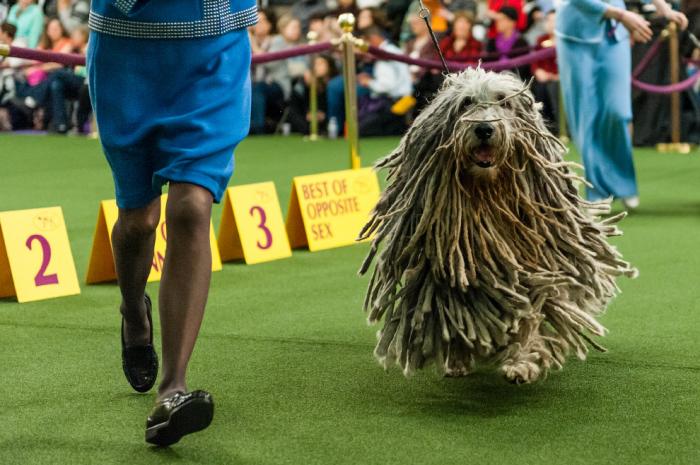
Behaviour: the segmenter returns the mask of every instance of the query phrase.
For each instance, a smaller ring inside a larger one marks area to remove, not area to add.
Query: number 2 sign
[[[272,182],[244,185],[227,188],[218,238],[222,261],[244,258],[247,264],[251,264],[274,260],[291,256],[291,251],[284,225],[275,186]]]
[[[0,297],[7,297],[16,295],[19,302],[25,302],[81,293],[79,286],[61,207],[48,208],[5,212],[0,212]]]

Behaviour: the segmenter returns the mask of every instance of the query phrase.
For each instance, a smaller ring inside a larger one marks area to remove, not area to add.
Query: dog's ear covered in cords
[[[389,183],[360,237],[373,238],[370,251],[360,271],[365,274],[377,258],[365,302],[370,323],[384,321],[374,354],[385,368],[397,363],[407,375],[434,362],[446,376],[466,376],[480,365],[497,367],[512,384],[530,383],[546,376],[551,368],[561,369],[570,353],[584,360],[590,347],[605,351],[594,339],[607,331],[596,319],[620,290],[615,283],[618,276],[636,277],[637,272],[607,240],[622,233],[615,225],[626,213],[604,218],[610,211],[610,201],[588,202],[579,196],[577,186],[584,181],[571,168],[578,166],[563,160],[566,149],[546,128],[528,86],[514,75],[471,69],[449,76],[431,104],[419,115],[396,149],[376,166],[388,170]]]

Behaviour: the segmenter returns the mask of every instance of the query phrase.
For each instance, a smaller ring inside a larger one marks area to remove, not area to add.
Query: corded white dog
[[[545,127],[529,88],[514,76],[472,69],[449,77],[431,104],[421,113],[396,150],[376,166],[389,169],[389,183],[360,237],[376,236],[360,273],[366,273],[376,255],[377,261],[365,301],[370,323],[385,319],[374,354],[386,369],[395,362],[408,374],[434,361],[448,376],[466,375],[479,364],[497,366],[511,383],[530,383],[545,375],[551,367],[560,368],[571,351],[584,360],[590,346],[603,350],[590,336],[602,336],[607,330],[595,319],[619,291],[614,280],[621,275],[635,277],[637,272],[606,239],[621,234],[615,225],[625,214],[603,219],[599,216],[610,212],[609,202],[587,202],[578,195],[577,184],[581,179],[571,170],[572,164],[562,159],[566,149]]]

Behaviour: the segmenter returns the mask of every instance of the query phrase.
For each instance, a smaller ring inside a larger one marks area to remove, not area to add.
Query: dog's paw
[[[467,363],[465,363],[461,360],[453,359],[444,364],[443,376],[447,378],[457,378],[464,377],[468,376],[471,372],[470,368]]]
[[[530,361],[520,361],[515,363],[502,366],[501,369],[506,380],[511,383],[519,385],[522,384],[526,384],[534,382],[540,377],[542,370],[538,364]]]
[[[446,378],[455,378],[466,377],[471,373],[463,366],[458,368],[454,367],[445,369],[443,376]]]

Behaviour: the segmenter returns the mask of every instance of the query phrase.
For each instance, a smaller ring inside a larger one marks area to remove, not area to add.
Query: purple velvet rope
[[[662,36],[659,36],[646,53],[634,69],[632,73],[632,78],[635,79],[646,69],[651,61],[657,54],[663,38]]]
[[[50,62],[57,63],[69,66],[85,66],[85,59],[84,55],[60,53],[12,46],[10,50],[9,56],[24,59],[42,62]],[[326,51],[332,48],[332,44],[328,42],[318,44],[301,46],[276,52],[264,53],[253,56],[252,61],[253,64],[259,64],[279,60]]]
[[[252,64],[260,64],[300,56],[323,52],[332,48],[332,45],[329,41],[312,45],[305,45],[280,51],[257,54],[252,57]]]
[[[632,85],[638,89],[650,93],[666,95],[687,90],[693,87],[700,77],[700,69],[684,80],[675,84],[669,85],[655,85],[642,82],[632,78]]]
[[[12,57],[43,62],[52,62],[70,66],[85,66],[85,57],[77,54],[66,54],[11,46],[9,56]],[[301,46],[277,52],[265,53],[253,56],[252,64],[257,64],[326,51],[332,48],[332,43],[325,42],[318,44]],[[500,61],[482,63],[481,67],[488,70],[499,71],[513,68],[554,57],[556,53],[555,48],[546,48],[516,58]],[[632,85],[641,90],[652,93],[661,94],[668,94],[684,91],[691,88],[700,78],[699,70],[685,80],[672,85],[653,85],[632,79]],[[405,55],[392,53],[370,46],[369,52],[378,57],[434,69],[441,69],[442,65],[439,61],[420,59],[414,59]],[[450,61],[447,65],[454,70],[461,70],[477,64]],[[655,46],[651,47],[644,59],[655,53]]]
[[[535,51],[525,55],[501,61],[485,62],[481,62],[481,68],[487,70],[500,71],[514,68],[535,62],[552,58],[556,56],[556,52],[553,47]],[[406,55],[391,53],[376,47],[370,46],[367,51],[373,55],[382,58],[433,69],[442,69],[441,61],[413,58]],[[476,66],[476,63],[469,63],[449,61],[448,65],[451,70],[462,70],[467,68]]]
[[[45,62],[57,63],[69,66],[85,66],[85,57],[77,54],[67,54],[12,46],[8,56],[11,57],[36,61]]]

